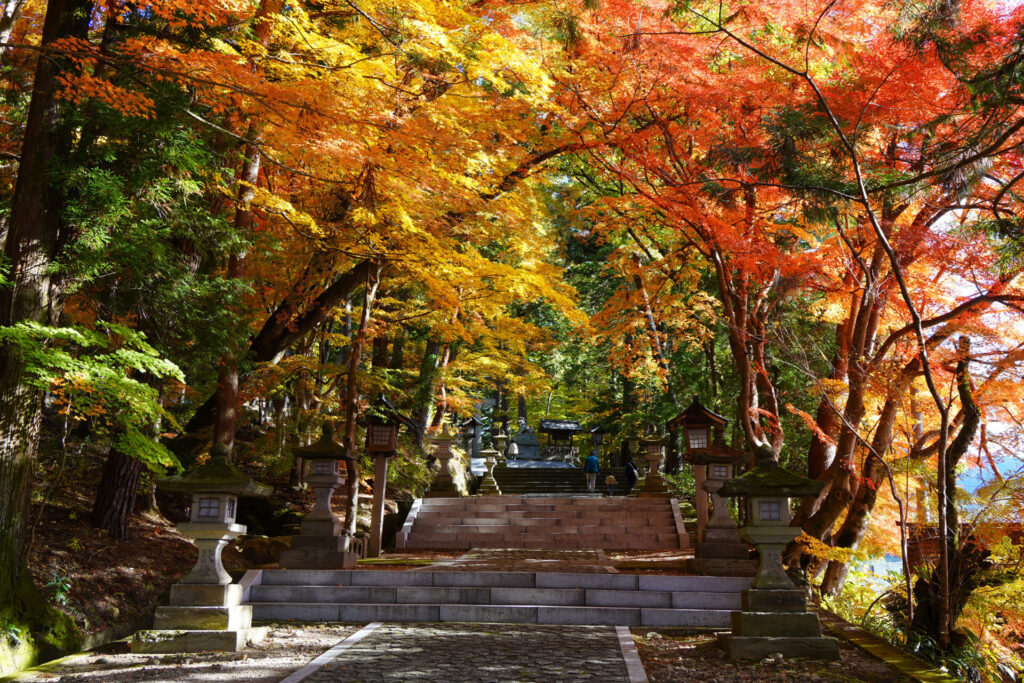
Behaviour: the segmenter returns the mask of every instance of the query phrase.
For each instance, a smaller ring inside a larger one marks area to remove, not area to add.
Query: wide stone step
[[[422,531],[448,535],[452,534],[493,533],[540,536],[551,534],[577,533],[590,535],[595,534],[600,535],[626,533],[633,533],[637,526],[602,525],[598,524],[579,525],[573,524],[552,524],[518,525],[497,522],[479,523],[475,520],[458,520],[465,523],[452,523],[433,525],[428,529],[424,527]],[[642,525],[640,528],[644,534],[676,534],[676,529],[672,523]],[[413,534],[420,533],[420,530],[413,530]]]
[[[555,508],[604,507],[655,508],[668,506],[668,499],[647,498],[584,496],[484,496],[478,497],[444,498],[428,498],[423,501],[423,507],[492,507],[501,508],[516,506],[532,509],[543,506],[550,506]]]
[[[601,574],[574,572],[439,571],[368,569],[344,570],[294,570],[268,569],[262,571],[260,587],[273,586],[406,586],[540,588],[717,593],[738,593],[750,588],[751,579],[746,577],[614,574]]]
[[[574,540],[568,539],[563,541],[540,541],[525,543],[518,543],[508,540],[491,542],[485,547],[518,549],[555,550],[599,549],[611,551],[649,550],[654,551],[679,549],[679,541],[637,542],[632,540],[612,541]],[[405,547],[414,550],[439,550],[464,551],[481,547],[481,543],[475,540],[461,540],[455,538],[442,540],[416,541],[411,538]]]
[[[722,593],[592,589],[574,588],[488,587],[386,586],[281,586],[268,585],[252,587],[249,599],[255,603],[337,603],[509,605],[653,608],[741,610],[741,598],[739,593]]]
[[[713,629],[727,629],[730,625],[730,611],[724,610],[608,607],[579,607],[527,605],[393,604],[256,602],[252,604],[254,619],[258,621],[353,622],[389,621],[398,622],[463,622],[518,623],[683,627]]]

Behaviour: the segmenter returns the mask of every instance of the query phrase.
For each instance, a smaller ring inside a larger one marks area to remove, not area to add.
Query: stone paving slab
[[[556,550],[509,548],[474,548],[457,559],[439,562],[411,571],[462,571],[539,572],[612,573],[617,573],[602,550],[586,550],[564,549]]]
[[[303,679],[304,683],[333,683],[341,681],[377,682],[381,681],[471,683],[586,681],[592,683],[629,683],[630,679],[615,627],[599,627],[502,624],[384,624],[315,672]]]

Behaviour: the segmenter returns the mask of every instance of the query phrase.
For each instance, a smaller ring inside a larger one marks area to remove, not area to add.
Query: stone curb
[[[921,683],[957,683],[957,679],[935,668],[923,660],[894,646],[883,640],[844,620],[840,617],[819,607],[822,624],[831,633],[853,644],[901,672],[912,680]]]
[[[623,626],[615,626],[621,652],[626,665],[627,673],[629,679],[629,683],[648,683],[648,679],[629,627]]]
[[[372,633],[381,626],[383,622],[372,622],[355,633],[341,641],[328,650],[311,661],[300,669],[281,680],[280,683],[299,683],[307,678],[334,660],[337,656],[357,643]]]

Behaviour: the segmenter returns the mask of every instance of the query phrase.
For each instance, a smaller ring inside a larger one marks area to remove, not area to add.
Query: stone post
[[[708,494],[704,489],[704,484],[706,480],[707,465],[694,465],[695,493],[695,506],[697,517],[697,538],[698,542],[703,540],[705,530],[708,524],[709,516]]]
[[[506,462],[506,449],[509,439],[508,435],[503,432],[498,432],[492,439],[497,455],[498,462]]]
[[[349,540],[341,534],[341,525],[332,509],[333,494],[343,481],[338,463],[345,455],[344,448],[335,442],[333,425],[326,421],[322,427],[321,439],[308,446],[293,446],[295,457],[301,457],[312,462],[311,471],[306,480],[313,488],[316,496],[314,509],[305,516],[300,525],[300,533],[292,537],[290,548],[282,552],[279,559],[279,567],[290,569],[347,569],[355,566],[357,559],[356,554],[347,550]]]

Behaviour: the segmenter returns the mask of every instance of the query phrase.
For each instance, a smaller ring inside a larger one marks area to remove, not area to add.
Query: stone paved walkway
[[[498,571],[600,573],[617,573],[602,550],[585,550],[565,549],[559,550],[510,548],[512,549],[482,549],[475,548],[456,559],[437,562],[417,570],[430,571]]]
[[[381,626],[316,672],[304,679],[304,683],[404,681],[415,682],[472,683],[586,681],[592,683],[628,683],[629,679],[614,626],[601,627],[501,624],[402,624],[388,623]]]

